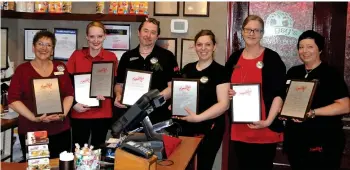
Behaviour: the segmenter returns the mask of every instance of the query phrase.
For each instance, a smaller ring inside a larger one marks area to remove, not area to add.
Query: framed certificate
[[[197,61],[198,60],[198,56],[195,50],[195,43],[193,39],[181,39],[181,62],[180,64],[182,69],[186,64]]]
[[[32,86],[34,93],[35,109],[35,113],[33,114],[38,117],[44,114],[50,115],[51,114],[63,114],[63,108],[59,85],[59,80],[56,76],[56,78],[45,78],[33,79],[32,82]]]
[[[178,78],[172,80],[172,106],[171,104],[172,110],[172,115],[177,116],[187,116],[188,114],[185,109],[185,107],[187,107],[192,111],[196,113],[197,113],[198,109],[198,100],[199,84],[199,80],[195,79],[188,79]]]
[[[113,97],[114,81],[115,70],[114,67],[114,62],[110,61],[102,61],[98,62],[93,62],[92,65],[91,78],[90,93],[90,98],[95,98],[99,95],[101,95],[105,97]]]
[[[124,82],[123,90],[123,94],[121,99],[121,103],[125,105],[133,105],[141,96],[149,91],[152,77],[152,72],[143,71],[137,70],[132,70],[128,69],[126,73],[125,84]]]
[[[161,2],[157,1],[159,2],[154,2],[154,16],[179,16],[179,2]]]
[[[96,99],[97,98],[91,98],[89,97],[90,87],[91,77],[91,73],[77,73],[72,76],[74,76],[74,80],[75,100],[79,103],[86,105],[90,107],[100,107],[101,105],[101,101]]]
[[[46,29],[24,29],[24,60],[33,60],[35,57],[35,55],[32,50],[33,44],[33,39],[36,33],[43,30],[48,30]]]
[[[77,48],[77,37],[78,33],[77,29],[70,29],[56,28],[55,27],[54,32],[56,39],[56,44],[54,52],[54,56],[53,58],[57,60],[68,60],[69,58],[72,54]]]
[[[177,54],[177,38],[158,38],[158,40],[156,42],[157,45],[172,52],[176,58]]]
[[[260,84],[231,84],[231,88],[236,92],[235,97],[234,95],[231,102],[232,106],[232,119],[232,123],[250,123],[258,121],[262,120],[261,119],[261,101]]]
[[[130,48],[130,40],[131,36],[130,29],[130,25],[124,24],[105,24],[106,32],[106,38],[103,43],[103,47],[104,49],[119,50],[129,50]]]
[[[314,94],[318,84],[318,81],[313,81],[293,80],[289,80],[288,79],[287,84],[291,84],[290,85],[287,92],[286,98],[281,111],[281,116],[290,117],[304,120],[306,114],[310,109]]]
[[[210,3],[205,1],[197,1],[195,2],[183,2],[183,16],[188,16],[205,17],[209,17],[209,11]]]
[[[1,70],[6,70],[8,67],[9,66],[8,61],[8,28],[1,28]]]

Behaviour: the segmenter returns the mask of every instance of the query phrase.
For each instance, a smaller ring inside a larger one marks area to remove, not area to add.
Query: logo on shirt
[[[59,65],[58,64],[57,69],[59,72],[63,72],[65,69],[63,65]]]
[[[209,78],[208,80],[208,77],[204,76],[200,78],[200,82],[204,84],[208,82]]]

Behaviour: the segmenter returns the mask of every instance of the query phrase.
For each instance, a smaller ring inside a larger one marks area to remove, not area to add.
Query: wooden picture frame
[[[1,70],[5,70],[9,67],[8,58],[8,28],[2,27],[1,28],[1,55],[0,53],[1,57]]]
[[[157,45],[172,52],[176,58],[177,56],[177,38],[166,38],[160,37],[162,38],[158,38],[157,42],[156,40],[156,45]]]
[[[36,33],[40,31],[47,30],[49,29],[37,28],[25,28],[24,31],[24,60],[27,61],[33,60],[35,57],[35,53],[34,55],[32,51],[33,43],[33,39]]]

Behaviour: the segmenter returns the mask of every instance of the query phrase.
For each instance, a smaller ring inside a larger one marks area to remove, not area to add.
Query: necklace
[[[307,78],[309,74],[310,73],[322,63],[320,62],[316,67],[308,71],[305,67],[305,69],[306,73],[305,78]]]

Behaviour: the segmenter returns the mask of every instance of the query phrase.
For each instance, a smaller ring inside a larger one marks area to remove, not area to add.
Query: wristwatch
[[[312,118],[315,118],[316,114],[315,116],[315,110],[313,109],[309,112],[311,112],[311,115],[308,117]]]

